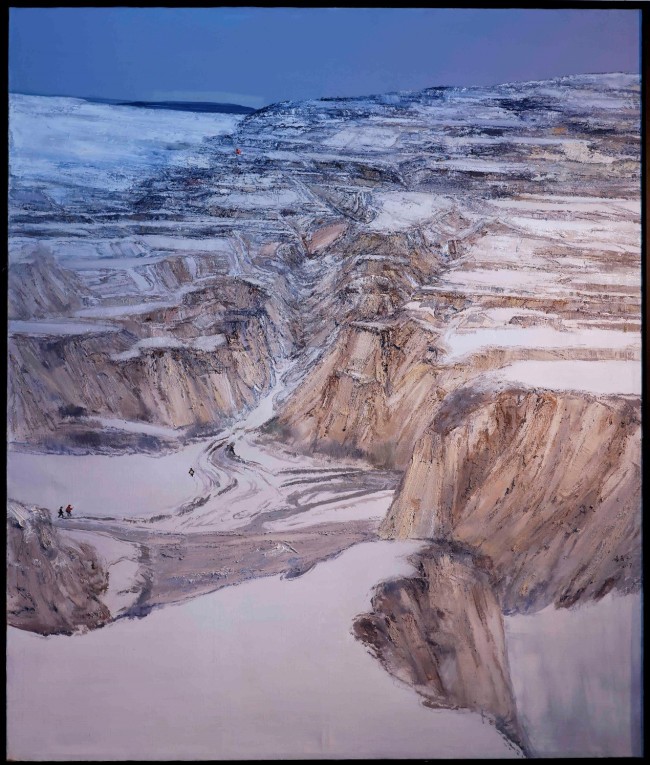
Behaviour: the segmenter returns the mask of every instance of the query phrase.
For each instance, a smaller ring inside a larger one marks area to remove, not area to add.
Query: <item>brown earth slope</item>
[[[579,600],[600,597],[614,587],[625,592],[640,585],[640,402],[637,397],[603,396],[524,389],[503,389],[496,393],[476,386],[462,389],[447,398],[424,436],[419,441],[394,502],[380,530],[385,538],[433,538],[454,540],[492,559],[504,612],[536,610],[552,603],[567,607]]]
[[[80,629],[101,627],[111,619],[109,609],[99,598],[108,588],[108,575],[103,569],[92,546],[82,543],[64,542],[51,521],[48,509],[31,508],[11,500],[8,505],[7,522],[8,551],[7,556],[7,604],[8,622],[11,626],[45,635],[52,634],[71,634]]]

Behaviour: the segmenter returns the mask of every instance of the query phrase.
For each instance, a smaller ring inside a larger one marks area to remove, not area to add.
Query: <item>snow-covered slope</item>
[[[31,96],[10,94],[9,133],[11,187],[19,199],[65,206],[70,203],[88,204],[90,195],[108,196],[112,193],[125,193],[137,182],[166,166],[206,167],[202,149],[205,139],[231,132],[242,117],[236,115],[161,111],[131,107],[100,104],[72,98]]]

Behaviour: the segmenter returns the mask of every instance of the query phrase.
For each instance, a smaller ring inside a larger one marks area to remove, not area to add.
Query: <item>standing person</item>
[[[64,516],[63,506],[60,506],[59,510],[58,511],[58,516],[59,518],[63,518]]]
[[[66,512],[68,517],[71,517],[71,513],[73,508],[71,504],[68,504],[65,511]]]

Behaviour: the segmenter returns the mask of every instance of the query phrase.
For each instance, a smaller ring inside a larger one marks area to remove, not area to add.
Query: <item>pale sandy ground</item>
[[[519,754],[478,714],[424,708],[413,691],[395,682],[350,634],[353,617],[369,609],[372,587],[381,579],[413,571],[404,557],[418,548],[418,542],[377,542],[358,545],[296,580],[260,579],[157,611],[140,621],[121,621],[82,636],[45,638],[11,628],[8,632],[8,756],[17,759],[81,760],[96,757],[112,759],[219,759],[327,757],[375,758],[510,757]]]
[[[349,499],[342,498],[338,501],[324,506],[319,506],[312,510],[278,521],[267,522],[262,525],[266,531],[289,531],[293,529],[306,528],[316,524],[332,522],[342,522],[362,520],[375,520],[379,522],[384,518],[394,498],[394,491],[380,491],[360,499],[357,497]],[[325,492],[313,498],[314,502],[328,499]]]
[[[519,714],[537,754],[548,757],[577,756],[640,756],[641,688],[641,599],[639,595],[624,596],[609,594],[597,603],[589,603],[576,609],[556,610],[551,606],[534,615],[505,617],[505,625],[510,668]]]
[[[257,514],[285,507],[302,488],[305,499],[295,500],[294,517],[264,524],[267,531],[298,528],[317,523],[371,519],[380,520],[390,504],[393,492],[384,486],[375,491],[363,483],[373,471],[358,460],[292,454],[274,444],[269,446],[257,441],[253,431],[273,416],[275,400],[284,392],[284,384],[279,374],[277,384],[240,422],[213,438],[202,439],[164,454],[88,455],[60,455],[21,451],[9,448],[7,462],[8,496],[21,502],[49,508],[54,518],[59,505],[73,504],[75,518],[108,518],[136,520],[162,515],[168,516],[154,524],[157,531],[199,533],[210,531],[230,531],[246,526]],[[115,419],[99,418],[103,425],[123,430],[172,436],[172,429]],[[341,501],[335,503],[333,495],[327,496],[328,475],[337,471],[354,474],[346,486],[335,485]],[[179,507],[199,497],[206,501],[188,514],[176,515]],[[305,485],[291,485],[298,478],[306,482],[309,475],[314,483],[313,498]],[[225,450],[228,444],[232,445],[232,457]],[[190,466],[196,471],[192,477],[188,473]],[[63,528],[67,522],[54,519]],[[311,507],[321,501],[322,507]]]
[[[106,455],[62,455],[7,451],[7,488],[8,496],[28,504],[36,504],[51,509],[53,517],[58,506],[70,503],[75,507],[75,516],[110,517],[130,517],[168,512],[197,495],[197,484],[187,475],[189,467],[196,461],[208,442],[202,440],[170,454],[156,455],[131,454],[110,456]]]
[[[513,363],[485,376],[536,387],[554,390],[574,390],[597,394],[610,394],[641,395],[641,363],[637,361],[611,360],[588,361],[574,360],[552,360],[544,361],[529,360]]]

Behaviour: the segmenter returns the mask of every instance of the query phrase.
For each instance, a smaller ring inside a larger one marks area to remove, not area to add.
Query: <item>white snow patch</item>
[[[226,197],[216,197],[211,200],[213,203],[241,209],[265,208],[287,207],[299,201],[300,197],[296,192],[290,189],[275,189],[277,190],[262,191],[247,193],[234,193],[230,194]]]
[[[407,229],[430,220],[441,213],[450,211],[453,206],[453,202],[450,198],[426,192],[385,192],[374,195],[374,201],[380,208],[380,212],[368,226],[369,229],[379,231],[395,231]]]
[[[122,361],[134,358],[140,355],[141,350],[153,348],[159,349],[174,348],[193,348],[197,350],[208,352],[214,351],[223,346],[226,342],[226,337],[222,334],[214,334],[216,335],[199,336],[191,340],[183,341],[171,336],[158,336],[141,339],[133,346],[128,350],[121,353],[112,355],[111,358],[116,361]]]
[[[641,288],[641,277],[640,268],[633,271],[623,272],[595,272],[585,271],[573,277],[574,280],[583,283],[601,284],[614,287],[619,286],[629,286]]]
[[[533,218],[529,218],[521,216],[509,216],[508,222],[512,225],[529,232],[536,236],[549,236],[563,240],[568,243],[577,242],[584,248],[605,250],[619,248],[640,248],[640,226],[636,221],[631,221],[600,218],[596,220],[583,219],[579,220],[564,220]]]
[[[102,318],[123,318],[151,311],[177,307],[178,303],[171,300],[167,301],[156,301],[134,304],[112,305],[100,305],[82,309],[75,312],[75,316],[81,317]]]
[[[167,251],[195,252],[226,253],[230,251],[232,245],[230,240],[226,238],[205,237],[167,236],[157,234],[140,235],[140,240],[152,250]]]
[[[536,211],[551,211],[608,215],[614,212],[629,212],[640,214],[640,205],[639,200],[616,198],[581,197],[545,196],[524,195],[517,199],[484,200],[490,205],[510,209],[518,209],[531,212]]]
[[[487,373],[495,378],[534,387],[562,390],[577,390],[600,394],[616,394],[641,395],[641,363],[637,361],[613,360],[586,361],[578,360],[538,361],[532,360],[515,362],[496,371]]]
[[[512,287],[525,288],[537,287],[549,284],[558,284],[559,275],[548,271],[519,269],[514,269],[476,270],[451,270],[444,274],[442,283],[467,286],[476,285],[498,288]]]
[[[123,620],[82,636],[45,638],[13,628],[8,629],[8,756],[13,759],[283,759],[315,756],[340,758],[415,757],[505,757],[517,755],[498,733],[476,713],[427,709],[413,690],[395,681],[350,633],[354,616],[369,610],[373,585],[386,578],[413,572],[403,557],[419,548],[421,542],[372,542],[356,546],[290,582],[274,577],[249,582],[154,612],[142,620]]]
[[[149,109],[92,103],[73,98],[33,96],[10,94],[10,158],[11,172],[24,183],[46,185],[47,194],[61,204],[71,197],[81,198],[90,189],[124,191],[149,172],[162,165],[205,166],[201,152],[204,139],[232,132],[241,119],[241,115],[199,113]]]
[[[214,351],[226,344],[226,337],[222,334],[217,334],[213,335],[195,337],[191,342],[191,346],[198,350],[209,352]]]
[[[111,332],[119,331],[120,327],[113,325],[89,322],[83,322],[67,319],[60,319],[54,320],[49,319],[45,320],[9,320],[9,335],[18,334],[25,334],[35,336],[67,336]]]
[[[136,268],[131,268],[126,271],[133,281],[137,289],[143,292],[147,292],[152,289],[152,285],[148,282],[146,278],[140,274]]]
[[[255,408],[250,411],[236,431],[241,429],[246,430],[252,430],[260,427],[273,417],[274,414],[276,401],[280,399],[284,393],[286,388],[286,382],[285,375],[291,366],[290,362],[286,362],[276,368],[276,381],[271,390],[264,396],[259,401]]]
[[[196,485],[187,474],[189,467],[195,462],[207,444],[203,441],[182,448],[175,452],[156,456],[133,454],[112,456],[100,455],[64,455],[21,452],[9,449],[7,456],[7,496],[29,504],[35,504],[53,509],[69,502],[74,505],[74,516],[130,518],[155,515],[170,511],[183,503],[193,499],[196,493]]]
[[[97,417],[92,416],[88,417],[80,418],[81,420],[94,421],[98,422],[105,427],[125,431],[167,437],[178,437],[178,431],[170,427],[138,421],[126,420],[118,418],[102,417]]]
[[[137,357],[143,349],[161,349],[185,347],[185,343],[171,336],[156,336],[139,340],[137,343],[128,350],[118,354],[114,354],[110,357],[116,361],[122,361]]]
[[[498,307],[492,308],[482,309],[482,313],[489,319],[499,324],[507,325],[514,316],[527,316],[537,318],[541,317],[552,318],[557,318],[556,314],[550,314],[543,311],[523,308]]]
[[[442,166],[453,168],[455,170],[505,174],[520,173],[522,168],[522,164],[515,162],[505,162],[501,159],[492,160],[479,158],[462,157],[457,159],[446,159],[436,163]]]
[[[640,333],[598,329],[582,329],[575,331],[561,331],[548,326],[533,326],[527,327],[505,326],[485,328],[462,332],[452,329],[444,335],[443,341],[450,348],[446,361],[454,361],[466,355],[487,347],[552,348],[593,348],[598,349],[631,348],[640,348]]]
[[[400,135],[399,130],[383,127],[367,127],[359,125],[344,128],[324,141],[324,145],[339,148],[348,148],[359,151],[375,150],[379,151],[393,147],[396,143]]]

